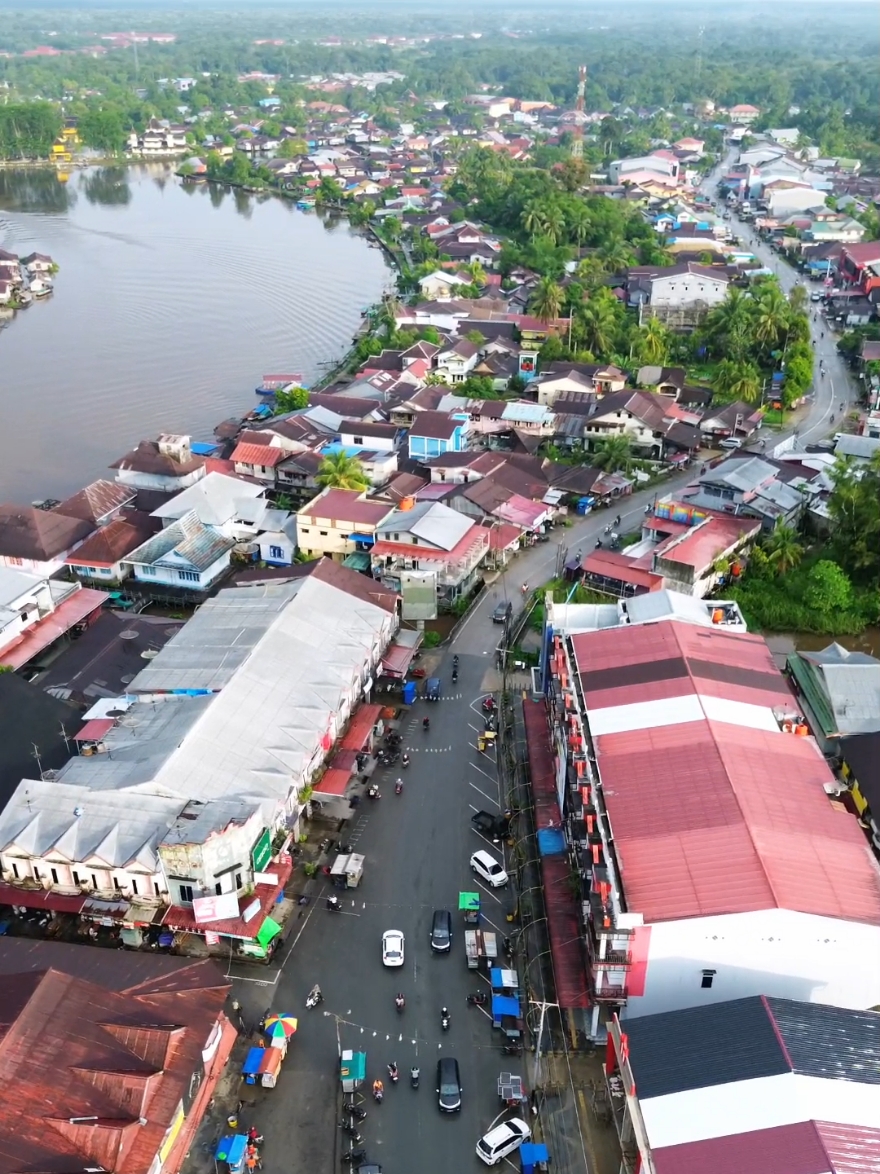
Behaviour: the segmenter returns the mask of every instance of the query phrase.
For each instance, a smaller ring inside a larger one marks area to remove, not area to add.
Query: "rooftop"
[[[368,500],[362,491],[331,488],[325,490],[298,511],[298,518],[304,521],[326,518],[334,522],[376,526],[389,514],[390,508],[387,503]]]
[[[605,800],[613,827],[628,909],[643,913],[647,922],[780,908],[880,926],[880,871],[853,816],[831,806],[825,788],[833,788],[833,778],[814,740],[782,732],[778,715],[797,714],[796,704],[761,637],[703,628],[672,620],[575,635],[571,639],[597,755]]]
[[[178,568],[182,565],[201,571],[208,569],[235,546],[235,540],[224,536],[218,531],[201,523],[195,511],[191,511],[159,532],[131,552],[124,560],[128,563],[147,566],[160,564]]]
[[[425,411],[417,414],[410,428],[410,436],[414,437],[447,440],[452,438],[457,428],[463,427],[464,422],[445,413],[434,411]]]
[[[178,520],[191,511],[195,511],[202,524],[212,526],[222,526],[236,516],[237,507],[241,502],[261,497],[264,491],[261,486],[216,472],[209,472],[201,479],[181,492],[152,512],[154,518]]]
[[[0,556],[45,562],[58,558],[89,535],[95,528],[94,523],[77,517],[68,517],[60,513],[12,504],[0,504]]]
[[[97,524],[109,515],[134,501],[136,494],[135,490],[118,482],[98,479],[64,501],[53,511],[66,517],[74,517]]]

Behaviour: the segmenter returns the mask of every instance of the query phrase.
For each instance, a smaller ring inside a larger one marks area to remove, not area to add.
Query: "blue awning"
[[[231,1166],[236,1166],[241,1163],[245,1155],[247,1140],[246,1135],[236,1134],[223,1136],[218,1143],[214,1156],[216,1161],[225,1161]]]
[[[371,545],[375,543],[375,535],[354,532],[348,535],[348,540]]]
[[[557,828],[540,829],[537,834],[538,847],[540,856],[556,856],[564,853],[566,849],[566,843],[563,831]]]
[[[519,999],[511,996],[493,995],[492,1000],[492,1011],[493,1019],[499,1019],[504,1016],[511,1016],[515,1018],[520,1018],[521,1010]]]

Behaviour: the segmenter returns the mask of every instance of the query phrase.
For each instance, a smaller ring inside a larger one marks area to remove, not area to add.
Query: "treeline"
[[[0,106],[0,157],[11,160],[28,160],[47,157],[51,151],[52,144],[60,133],[63,120],[57,107],[45,102],[32,102]]]

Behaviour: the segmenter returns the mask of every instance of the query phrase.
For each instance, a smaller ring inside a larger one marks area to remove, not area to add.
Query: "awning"
[[[89,720],[74,737],[74,741],[82,743],[85,742],[100,741],[114,725],[114,719],[108,718]]]
[[[511,996],[497,995],[493,995],[491,1007],[493,1019],[497,1019],[503,1016],[510,1016],[515,1018],[519,1018],[521,1014],[521,1006],[518,998]]]
[[[321,780],[313,787],[313,793],[321,795],[343,796],[352,778],[352,770],[328,769],[324,774]]]
[[[29,890],[6,884],[0,884],[0,905],[9,905],[48,911],[79,914],[87,900],[86,895],[67,895],[41,889]]]
[[[130,907],[130,901],[124,899],[120,900],[107,900],[99,898],[87,897],[81,911],[81,916],[96,920],[127,920]]]
[[[542,857],[560,855],[564,853],[566,848],[565,836],[560,828],[545,828],[538,831],[537,838],[539,853]]]
[[[348,535],[348,539],[351,541],[357,542],[368,545],[373,545],[375,542],[375,535],[355,532]]]
[[[340,743],[340,747],[358,752],[362,751],[368,742],[373,728],[379,720],[382,712],[382,706],[362,704],[355,713],[348,729]]]
[[[340,749],[335,753],[330,761],[329,765],[330,769],[347,770],[353,773],[357,764],[357,754],[354,750]]]
[[[356,551],[346,556],[341,565],[350,569],[360,572],[368,572],[371,566],[371,558],[368,552]]]
[[[396,678],[403,678],[406,674],[415,655],[416,649],[394,643],[387,650],[381,661],[381,669],[385,675]]]

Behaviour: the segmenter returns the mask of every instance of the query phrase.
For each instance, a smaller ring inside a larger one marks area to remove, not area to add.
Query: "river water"
[[[344,222],[297,211],[291,202],[208,186],[183,186],[166,164],[149,164],[129,169],[94,168],[73,173],[65,183],[52,171],[0,170],[0,247],[24,255],[33,250],[51,255],[60,268],[51,297],[20,312],[0,332],[0,500],[26,502],[48,496],[62,498],[98,476],[110,476],[105,467],[139,441],[162,432],[190,433],[194,440],[211,440],[214,424],[252,408],[262,373],[299,371],[310,384],[349,347],[364,308],[378,300],[393,278],[382,254]]]

